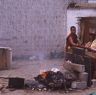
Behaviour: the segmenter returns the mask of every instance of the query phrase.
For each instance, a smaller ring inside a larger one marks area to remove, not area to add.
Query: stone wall
[[[61,51],[60,52],[64,50],[66,34],[67,34],[66,32],[67,28],[66,28],[67,8],[68,4],[72,1],[77,2],[87,2],[87,0],[0,0],[0,46],[7,46],[12,48],[13,56],[19,56],[17,57],[24,56],[31,56],[41,54],[47,55],[51,53],[49,52],[59,51]]]

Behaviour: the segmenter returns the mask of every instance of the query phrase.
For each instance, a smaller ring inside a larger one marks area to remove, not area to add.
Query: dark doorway
[[[84,45],[86,43],[89,41],[89,33],[91,32],[95,32],[96,34],[96,17],[81,17],[80,20],[80,34],[79,35],[80,39]]]

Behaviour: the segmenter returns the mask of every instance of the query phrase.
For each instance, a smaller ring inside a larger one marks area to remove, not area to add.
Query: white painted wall
[[[96,0],[88,0],[88,3],[96,3]]]
[[[77,34],[79,30],[78,27],[78,17],[96,17],[96,10],[94,9],[68,9],[67,12],[67,32],[68,30],[67,35],[70,33],[70,27],[72,26],[76,26],[77,32]]]
[[[52,52],[56,51],[60,51],[60,52],[64,50],[64,48],[66,41],[66,33],[67,29],[66,27],[67,17],[67,13],[66,15],[68,4],[73,0],[0,0],[0,46],[13,48],[12,49],[12,55],[17,57],[19,58],[24,57],[34,56],[34,55],[42,57],[44,53],[44,55],[49,55],[51,51]],[[74,0],[74,2],[79,3],[83,2],[87,2],[87,0]]]

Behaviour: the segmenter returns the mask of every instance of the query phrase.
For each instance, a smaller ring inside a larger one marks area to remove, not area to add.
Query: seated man
[[[96,38],[92,43],[90,47],[93,52],[96,52]]]
[[[93,32],[90,36],[91,38],[89,42],[85,45],[85,48],[87,48],[86,55],[90,57],[91,57],[92,61],[92,78],[96,78],[96,38],[95,40],[96,34],[94,33]]]
[[[71,32],[68,36],[66,40],[66,51],[68,52],[72,52],[72,47],[77,46],[78,46],[79,42],[76,34],[76,27],[75,26],[71,26],[70,30]]]
[[[87,44],[86,42],[85,48],[87,49],[86,54],[87,55],[91,56],[92,58],[96,58],[96,37],[95,39],[96,35],[95,33],[91,33],[93,34],[90,34],[90,40]]]

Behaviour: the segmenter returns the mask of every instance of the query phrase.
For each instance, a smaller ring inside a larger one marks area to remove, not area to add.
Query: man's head
[[[96,38],[96,33],[90,32],[89,33],[90,37],[89,35],[89,40],[92,41]]]
[[[71,33],[76,33],[76,27],[75,26],[71,26],[70,29]]]

